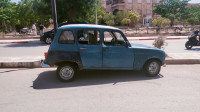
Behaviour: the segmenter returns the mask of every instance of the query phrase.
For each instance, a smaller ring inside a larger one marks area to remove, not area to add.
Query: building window
[[[138,0],[138,3],[142,3],[142,0]]]
[[[157,3],[160,3],[160,0],[157,0]]]
[[[128,3],[132,3],[132,0],[128,0]]]
[[[141,16],[142,14],[142,10],[138,9],[138,12]]]
[[[152,0],[147,0],[147,3],[150,3],[151,1]]]
[[[147,9],[147,15],[151,14],[151,10],[149,9]]]

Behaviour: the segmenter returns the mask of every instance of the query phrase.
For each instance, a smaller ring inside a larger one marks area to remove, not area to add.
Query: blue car
[[[165,52],[157,48],[143,45],[130,43],[126,37],[120,29],[114,27],[98,25],[80,24],[74,25],[66,25],[59,28],[49,49],[47,53],[45,53],[45,60],[42,62],[51,66],[57,65],[58,67],[56,73],[59,80],[64,81],[69,81],[73,80],[78,70],[89,69],[96,69],[103,70],[107,69],[112,70],[143,70],[147,76],[155,76],[159,74],[161,67],[165,62]]]

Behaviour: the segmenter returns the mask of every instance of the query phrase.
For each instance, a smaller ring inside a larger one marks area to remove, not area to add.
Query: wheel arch
[[[69,64],[75,67],[79,70],[83,69],[82,68],[82,65],[76,62],[68,61],[62,61],[55,63],[55,65],[60,66],[58,65]]]
[[[162,61],[158,58],[154,58],[156,57],[152,58],[151,58],[146,61],[143,66],[143,69],[145,67],[148,62],[149,64],[149,62],[154,60],[159,62],[160,65],[162,65]]]

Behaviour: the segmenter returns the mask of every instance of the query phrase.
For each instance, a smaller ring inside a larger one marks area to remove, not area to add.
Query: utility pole
[[[51,0],[52,9],[52,13],[54,24],[54,34],[55,36],[58,28],[57,17],[56,5],[56,1],[55,0]]]
[[[96,25],[98,24],[97,17],[97,4],[96,2],[95,9],[95,19],[96,23],[95,21]]]

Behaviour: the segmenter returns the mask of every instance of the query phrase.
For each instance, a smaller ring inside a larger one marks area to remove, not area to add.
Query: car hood
[[[158,49],[158,48],[145,45],[141,44],[137,44],[131,43],[131,47],[133,48],[137,48],[148,49]]]

